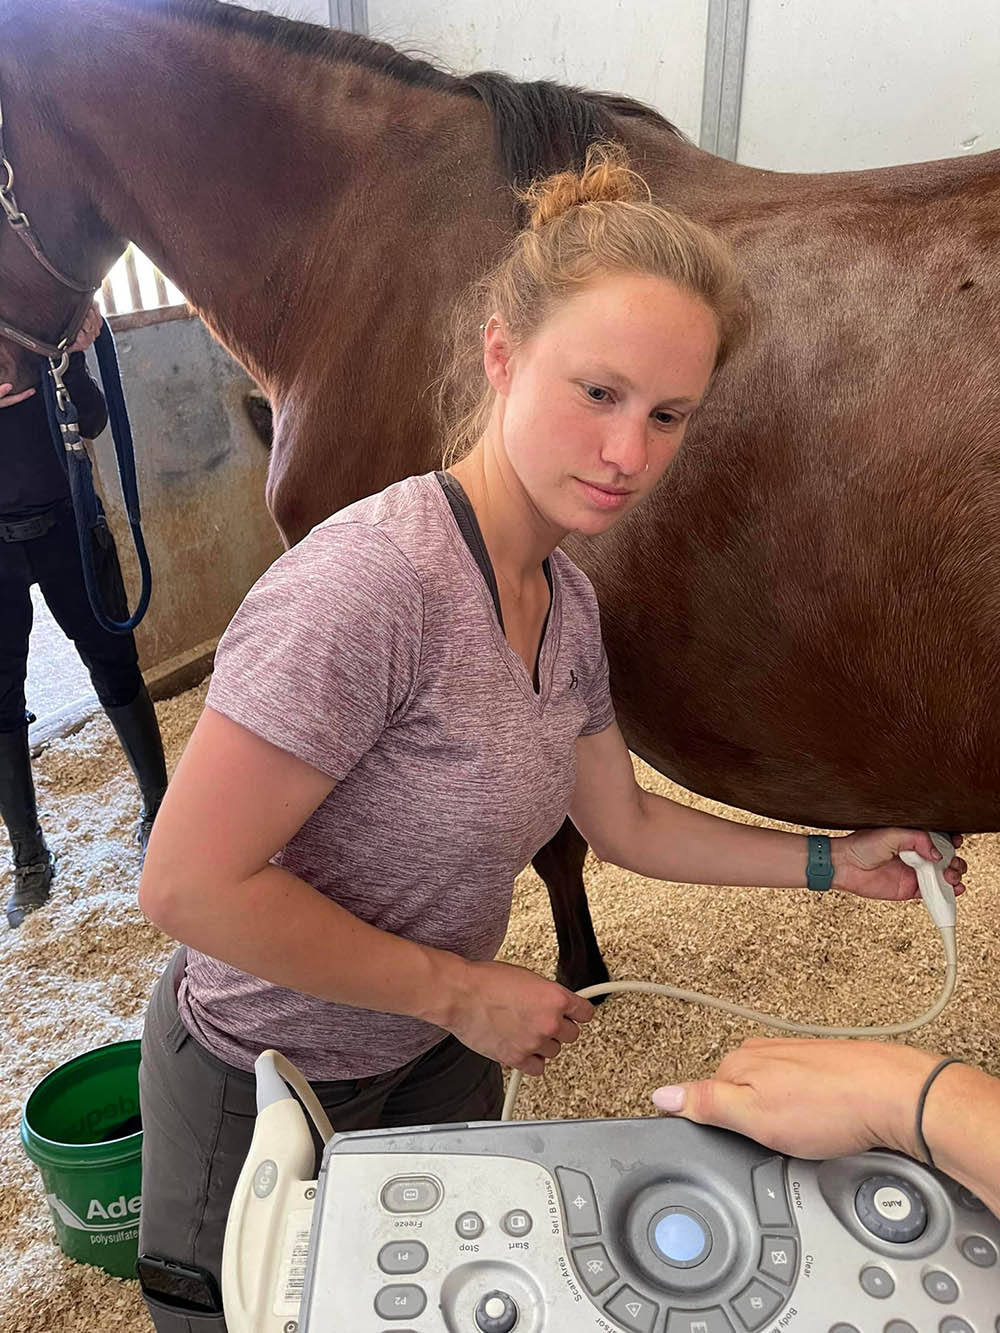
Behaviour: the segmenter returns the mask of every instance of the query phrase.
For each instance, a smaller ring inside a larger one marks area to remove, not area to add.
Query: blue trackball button
[[[707,1223],[686,1209],[675,1208],[666,1210],[655,1219],[651,1231],[651,1238],[655,1249],[667,1262],[680,1267],[693,1266],[703,1261],[711,1249],[711,1235]]]

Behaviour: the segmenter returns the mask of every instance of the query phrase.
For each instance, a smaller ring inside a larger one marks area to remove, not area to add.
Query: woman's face
[[[501,465],[509,466],[543,518],[562,533],[573,531],[592,536],[604,531],[648,496],[681,445],[689,419],[702,400],[714,367],[719,338],[715,317],[701,300],[664,279],[633,274],[599,276],[557,308],[531,339],[512,348],[497,316],[486,327],[485,368],[498,396],[493,437],[503,454]]]

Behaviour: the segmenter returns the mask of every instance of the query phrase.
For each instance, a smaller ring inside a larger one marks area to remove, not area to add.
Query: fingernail
[[[681,1085],[668,1085],[655,1090],[652,1095],[652,1102],[660,1109],[667,1112],[678,1112],[683,1110],[685,1101],[685,1088]]]

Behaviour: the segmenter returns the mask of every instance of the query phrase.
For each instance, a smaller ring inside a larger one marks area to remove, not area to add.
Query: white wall
[[[269,11],[285,17],[329,26],[331,14],[330,0],[238,0],[238,2],[248,8]]]
[[[751,0],[738,159],[748,164],[782,170],[835,170],[863,168],[952,156],[1000,147],[1000,2],[996,0]]]
[[[857,169],[1000,148],[1000,0],[750,0],[738,160],[752,165],[792,171]],[[443,0],[367,0],[369,34],[461,72],[493,68],[527,79],[545,78],[626,93],[653,105],[697,141],[700,126],[708,0]],[[350,0],[243,0],[248,4],[324,24]]]
[[[493,68],[524,79],[548,79],[627,94],[649,103],[696,139],[700,124],[708,0],[511,0],[447,0],[431,5],[425,0],[368,0],[369,35],[442,62],[459,73]]]

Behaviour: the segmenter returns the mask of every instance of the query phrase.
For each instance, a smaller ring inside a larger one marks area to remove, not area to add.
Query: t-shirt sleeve
[[[615,721],[615,710],[609,683],[609,666],[601,632],[600,611],[595,590],[587,577],[574,565],[572,571],[579,590],[582,640],[585,654],[585,668],[581,685],[589,714],[579,734],[589,736],[604,730]]]
[[[210,707],[340,782],[404,708],[417,684],[423,625],[423,589],[411,564],[387,536],[364,524],[338,523],[318,527],[270,567],[249,592],[220,641],[206,701]]]
[[[597,647],[587,685],[586,695],[589,712],[588,718],[580,733],[583,736],[594,735],[604,730],[615,721],[615,710],[609,687],[609,666],[603,642],[598,636]],[[595,616],[598,614],[595,601]]]

